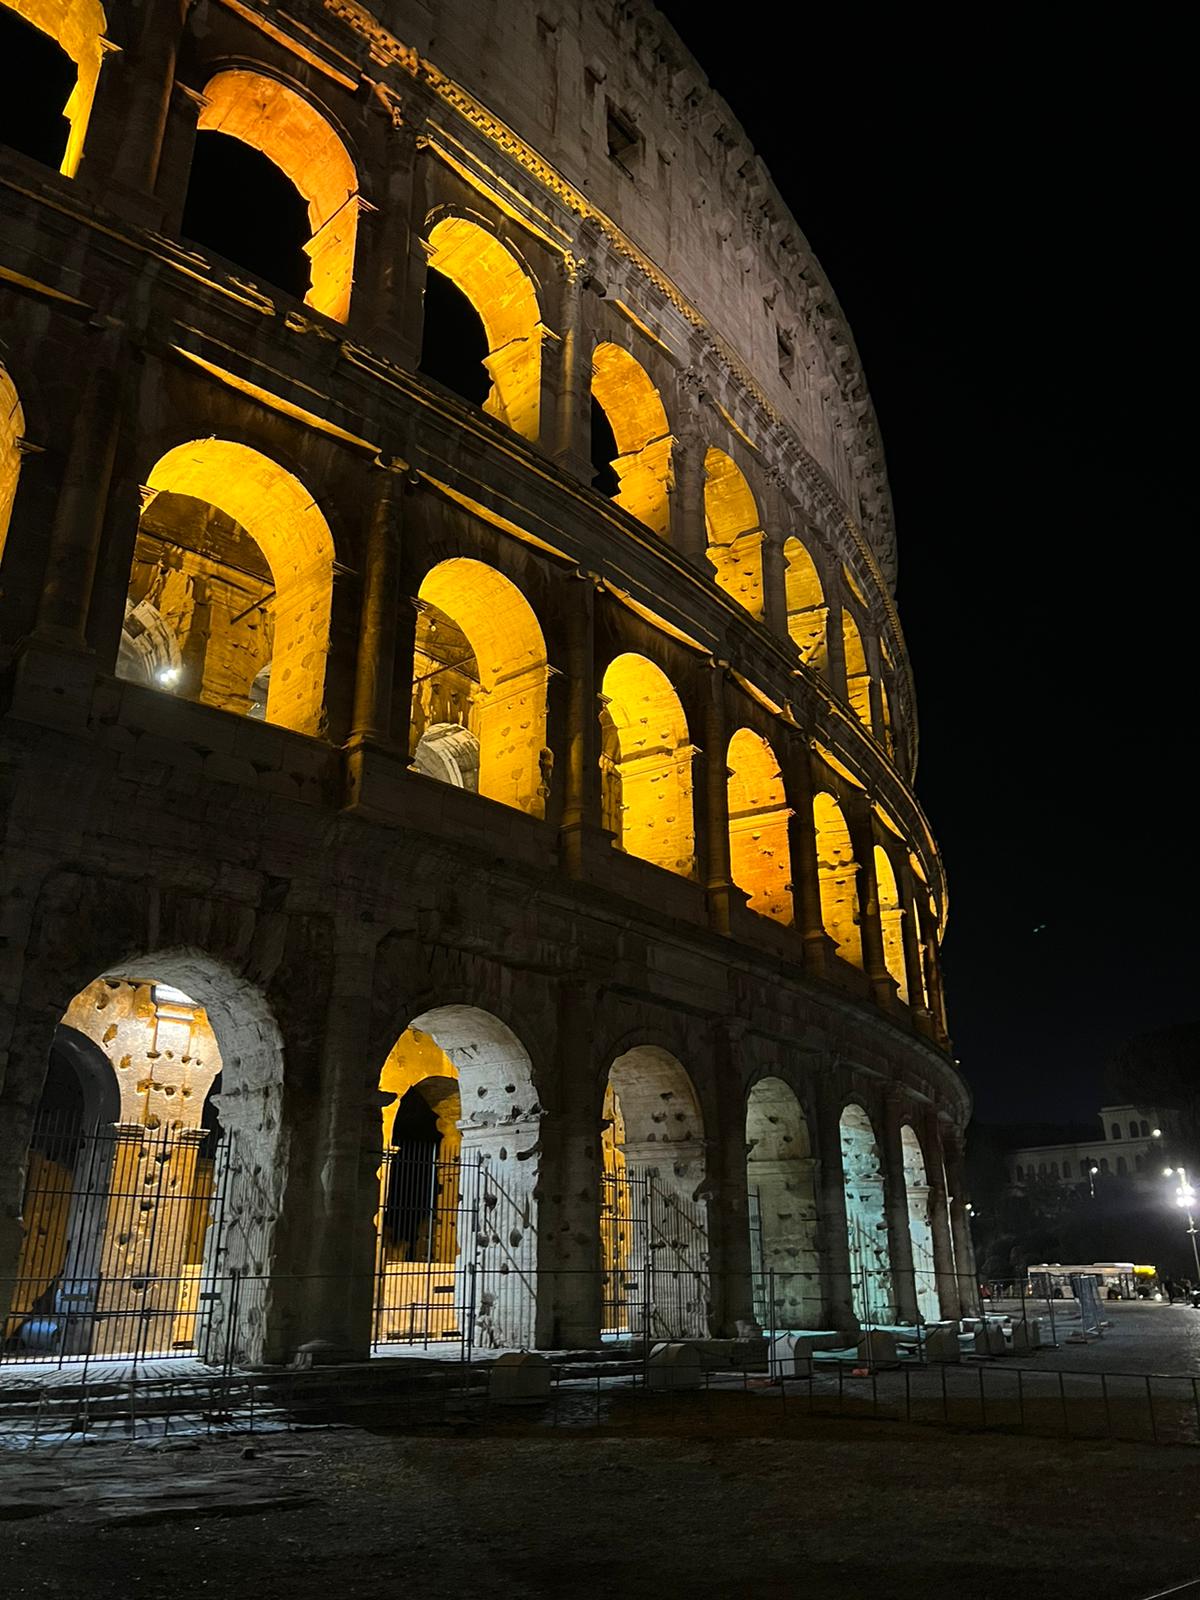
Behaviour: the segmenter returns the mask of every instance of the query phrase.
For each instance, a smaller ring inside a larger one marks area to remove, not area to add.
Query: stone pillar
[[[831,690],[841,701],[848,704],[848,698],[842,613],[843,609],[841,575],[830,572],[827,579],[826,596],[828,611],[826,634],[828,654],[827,679]]]
[[[584,308],[588,264],[568,254],[558,284],[558,333],[544,328],[541,346],[541,443],[546,453],[567,473],[581,483],[590,484],[594,472],[590,457],[591,357],[592,339]]]
[[[711,576],[712,570],[707,560],[708,541],[704,504],[706,442],[699,428],[684,426],[676,433],[672,446],[672,485],[670,497],[670,540],[676,551]]]
[[[422,303],[427,259],[421,236],[425,208],[423,175],[417,131],[394,107],[366,156],[380,180],[376,204],[361,209],[349,320],[350,332],[382,358],[412,370],[421,357]]]
[[[783,479],[772,472],[764,484],[762,513],[764,534],[760,549],[762,570],[763,602],[762,620],[767,628],[779,638],[788,639],[786,578],[787,562],[784,552],[784,545],[789,535],[792,512],[785,495]]]
[[[788,831],[795,925],[802,937],[805,967],[816,977],[824,976],[831,953],[831,942],[824,930],[813,810],[814,792],[810,753],[806,737],[798,732],[789,732],[785,737],[781,754],[786,796],[791,810]]]
[[[705,1188],[714,1196],[709,1206],[709,1230],[711,1273],[712,1335],[719,1337],[737,1337],[740,1326],[755,1325],[750,1244],[746,1146],[746,1105],[735,1060],[739,1030],[728,1025],[712,1029],[714,1079],[717,1093],[717,1129],[707,1140],[711,1167]]]
[[[161,218],[161,230],[171,238],[181,234],[197,134],[199,116],[207,103],[204,96],[183,83],[176,82],[169,100],[155,187]]]
[[[821,1242],[820,1251],[825,1324],[855,1338],[859,1331],[859,1322],[854,1310],[849,1249],[844,1171],[842,1163],[840,1121],[842,1101],[836,1082],[826,1079],[819,1083],[816,1095],[816,1136],[818,1171],[818,1199]]]
[[[710,926],[719,933],[729,933],[735,898],[745,904],[745,896],[735,888],[731,877],[728,810],[727,722],[725,703],[725,674],[723,666],[714,662],[704,703],[703,796],[704,834],[701,868],[707,899]]]
[[[602,1165],[599,1097],[594,1085],[593,1024],[603,991],[596,985],[574,980],[560,984],[557,999],[556,1087],[553,1106],[542,1125],[538,1309],[539,1343],[559,1348],[596,1348],[601,1331],[602,1267],[600,1240],[600,1209]]]
[[[904,899],[901,922],[905,967],[909,997],[909,1007],[913,1022],[919,1031],[929,1037],[933,1035],[932,1015],[925,999],[925,977],[922,959],[920,934],[916,919],[918,915],[911,872],[906,863],[902,863],[897,876]]]
[[[893,1088],[887,1092],[884,1105],[883,1149],[884,1197],[893,1285],[898,1320],[903,1323],[916,1323],[919,1317],[907,1187],[905,1175],[901,1128],[903,1107],[900,1093]]]
[[[944,997],[939,963],[937,927],[927,891],[923,889],[916,894],[917,913],[920,920],[921,941],[924,952],[924,966],[929,1006],[932,1016],[935,1040],[944,1047],[948,1045],[948,1035]]]
[[[878,889],[874,858],[874,837],[870,800],[856,789],[845,799],[844,812],[858,868],[856,879],[864,968],[878,1004],[885,1010],[894,1010],[896,1003],[896,985],[887,969],[878,899]]]
[[[962,1305],[956,1273],[941,1142],[936,1121],[932,1116],[926,1124],[926,1136],[923,1142],[926,1157],[929,1188],[929,1206],[936,1285],[943,1318],[954,1321],[962,1315]]]
[[[594,633],[595,584],[588,576],[579,573],[574,581],[567,580],[566,600],[567,696],[564,805],[561,826],[561,854],[564,867],[573,877],[582,876],[586,832],[601,827],[600,782],[600,735],[595,668]]]
[[[956,1126],[943,1122],[941,1126],[942,1146],[946,1175],[948,1208],[959,1299],[965,1314],[978,1315],[980,1309],[977,1276],[967,1200],[963,1134]]]
[[[370,501],[362,578],[362,599],[357,651],[354,703],[350,743],[389,742],[391,737],[397,630],[398,598],[396,545],[399,537],[400,494],[396,474],[386,468],[376,476]]]

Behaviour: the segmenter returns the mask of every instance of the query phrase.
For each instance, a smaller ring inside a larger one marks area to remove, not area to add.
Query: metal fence
[[[710,1292],[706,1211],[704,1205],[670,1189],[656,1174],[624,1171],[603,1176],[601,1203],[601,1234],[604,1262],[602,1301],[602,1331],[608,1335],[643,1335],[657,1339],[706,1338]]]

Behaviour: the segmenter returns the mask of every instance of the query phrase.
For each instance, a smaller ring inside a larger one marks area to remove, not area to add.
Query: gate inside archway
[[[533,1087],[530,1059],[515,1035],[495,1017],[474,1007],[447,1005],[417,1017],[390,1052],[380,1075],[383,1109],[373,1328],[373,1345],[457,1342],[468,1348],[528,1348],[537,1343],[537,1212],[538,1136],[542,1112]]]
[[[746,1118],[747,1186],[750,1209],[752,1267],[755,1316],[764,1328],[782,1330],[820,1327],[822,1306],[813,1161],[806,1119],[796,1095],[783,1080],[767,1076],[754,1084],[748,1097]]]
[[[843,1111],[840,1127],[848,1239],[854,1311],[864,1325],[891,1324],[896,1318],[884,1198],[882,1158],[870,1119],[861,1107],[851,1102]]]
[[[704,1123],[692,1083],[680,1062],[658,1046],[639,1046],[618,1058],[611,1067],[604,1102],[601,1238],[604,1275],[602,1330],[607,1335],[636,1334],[655,1339],[707,1338],[710,1292],[707,1205],[699,1196],[705,1176]]]

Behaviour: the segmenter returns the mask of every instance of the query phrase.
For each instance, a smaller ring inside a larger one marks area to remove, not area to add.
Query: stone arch
[[[692,780],[692,747],[683,706],[665,673],[644,656],[627,652],[612,659],[603,676],[601,695],[603,815],[606,827],[613,832],[615,845],[627,853],[686,878],[696,875]]]
[[[166,1354],[189,1346],[206,1355],[231,1350],[237,1359],[261,1359],[271,1346],[277,1318],[269,1272],[287,1165],[280,1129],[284,1071],[282,1037],[264,996],[225,964],[194,949],[168,949],[124,959],[74,995],[55,1031],[51,1066],[42,1093],[45,1106],[57,1055],[80,1075],[82,1116],[72,1128],[51,1128],[34,1116],[24,1198],[25,1240],[13,1312],[29,1321],[31,1295],[43,1314],[37,1337],[52,1338],[61,1354]],[[218,1136],[224,1178],[220,1208],[224,1227],[214,1227]],[[236,1321],[227,1326],[234,1268],[241,1279]],[[200,1302],[201,1277],[209,1280],[205,1307]],[[59,1233],[46,1226],[48,1203]]]
[[[848,610],[842,609],[842,624],[847,700],[853,712],[868,730],[872,729],[870,694],[871,677],[861,632],[856,621]]]
[[[837,944],[837,955],[860,969],[864,966],[858,911],[857,886],[858,868],[848,827],[838,801],[825,790],[815,794],[813,807],[823,927],[826,933]]]
[[[87,130],[103,59],[108,46],[104,36],[107,22],[104,10],[97,0],[2,0],[3,4],[42,33],[55,40],[75,65],[76,81],[63,108],[69,129],[60,170],[67,178],[76,176],[83,154]]]
[[[4,366],[0,362],[0,560],[3,556],[17,490],[21,463],[21,442],[25,428],[25,418],[17,390]]]
[[[754,616],[761,617],[763,613],[762,545],[764,537],[757,503],[745,475],[729,455],[714,446],[706,451],[704,499],[708,559],[713,566],[717,585]]]
[[[889,853],[877,843],[874,847],[874,861],[879,912],[886,969],[896,984],[899,998],[908,1004],[909,996],[904,949],[903,924],[904,912],[896,874]]]
[[[483,362],[493,383],[482,409],[526,439],[537,440],[540,427],[541,348],[542,321],[533,279],[518,258],[487,229],[464,217],[450,214],[439,219],[430,230],[426,244],[429,268],[444,275],[466,296],[483,322],[489,350]]]
[[[750,1089],[746,1109],[747,1185],[751,1206],[752,1258],[755,1274],[755,1313],[762,1326],[780,1331],[819,1327],[822,1305],[813,1156],[807,1121],[795,1092],[783,1079],[768,1075],[757,1080]]]
[[[309,306],[342,323],[348,318],[353,278],[359,202],[357,173],[349,151],[325,115],[307,98],[280,80],[244,67],[221,70],[205,85],[197,131],[223,133],[262,153],[289,179],[306,204],[311,235],[304,248],[310,262],[310,285],[303,299]]]
[[[255,701],[254,682],[270,667],[264,720],[313,736],[322,733],[326,663],[329,650],[334,548],[329,526],[307,488],[282,466],[254,448],[225,439],[211,438],[183,443],[164,454],[151,470],[135,550],[119,673],[144,677],[187,698],[248,715]]]
[[[659,392],[640,363],[627,351],[613,343],[601,343],[593,349],[591,391],[611,425],[618,453],[612,464],[620,485],[613,500],[657,534],[665,536],[669,528],[669,494],[672,441],[667,417]]]
[[[708,1217],[705,1197],[706,1157],[703,1115],[692,1080],[678,1058],[660,1044],[638,1044],[618,1055],[610,1064],[603,1108],[604,1199],[601,1210],[601,1238],[605,1277],[604,1324],[609,1331],[645,1332],[653,1338],[706,1337],[709,1317]]]
[[[797,647],[803,663],[823,673],[828,670],[827,605],[819,573],[813,557],[801,539],[792,535],[784,544],[784,555],[786,560],[785,585],[788,633]]]
[[[541,1109],[528,1052],[512,1030],[495,1015],[476,1006],[453,1003],[422,1010],[399,1037],[381,1068],[382,1138],[377,1234],[375,1342],[462,1338],[483,1347],[528,1347],[536,1343],[538,1247],[537,1194]],[[414,1099],[426,1109],[425,1138],[408,1123],[398,1137],[399,1123]]]
[[[854,1312],[863,1326],[893,1323],[896,1317],[884,1197],[883,1157],[870,1118],[862,1106],[852,1101],[844,1107],[840,1121],[840,1142],[846,1201],[847,1229]]]
[[[913,1257],[918,1311],[927,1322],[937,1321],[942,1313],[937,1280],[930,1207],[930,1188],[926,1165],[919,1136],[911,1124],[905,1123],[900,1130],[909,1226]]]
[[[788,926],[793,920],[788,824],[791,816],[776,755],[768,740],[744,726],[733,734],[727,751],[730,865],[733,882],[748,895],[748,909]]]
[[[544,816],[547,795],[546,698],[548,671],[545,642],[536,614],[516,585],[494,568],[471,558],[451,557],[427,571],[418,591],[419,610],[414,663],[410,750],[418,769],[540,818]]]

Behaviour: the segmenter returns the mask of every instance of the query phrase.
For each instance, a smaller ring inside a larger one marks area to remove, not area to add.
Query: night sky
[[[1197,846],[1191,836],[1194,699],[1194,489],[1184,470],[1195,351],[1189,218],[1183,51],[1161,27],[1147,41],[1128,17],[1109,38],[1101,14],[971,13],[958,36],[936,14],[881,26],[878,13],[841,7],[838,17],[772,7],[742,10],[735,34],[728,14],[662,6],[745,128],[822,263],[853,329],[879,417],[895,504],[900,564],[899,607],[915,672],[921,733],[917,788],[945,854],[951,892],[944,956],[952,1037],[984,1120],[1088,1118],[1097,1108],[1102,1061],[1130,1033],[1195,1017]]]

